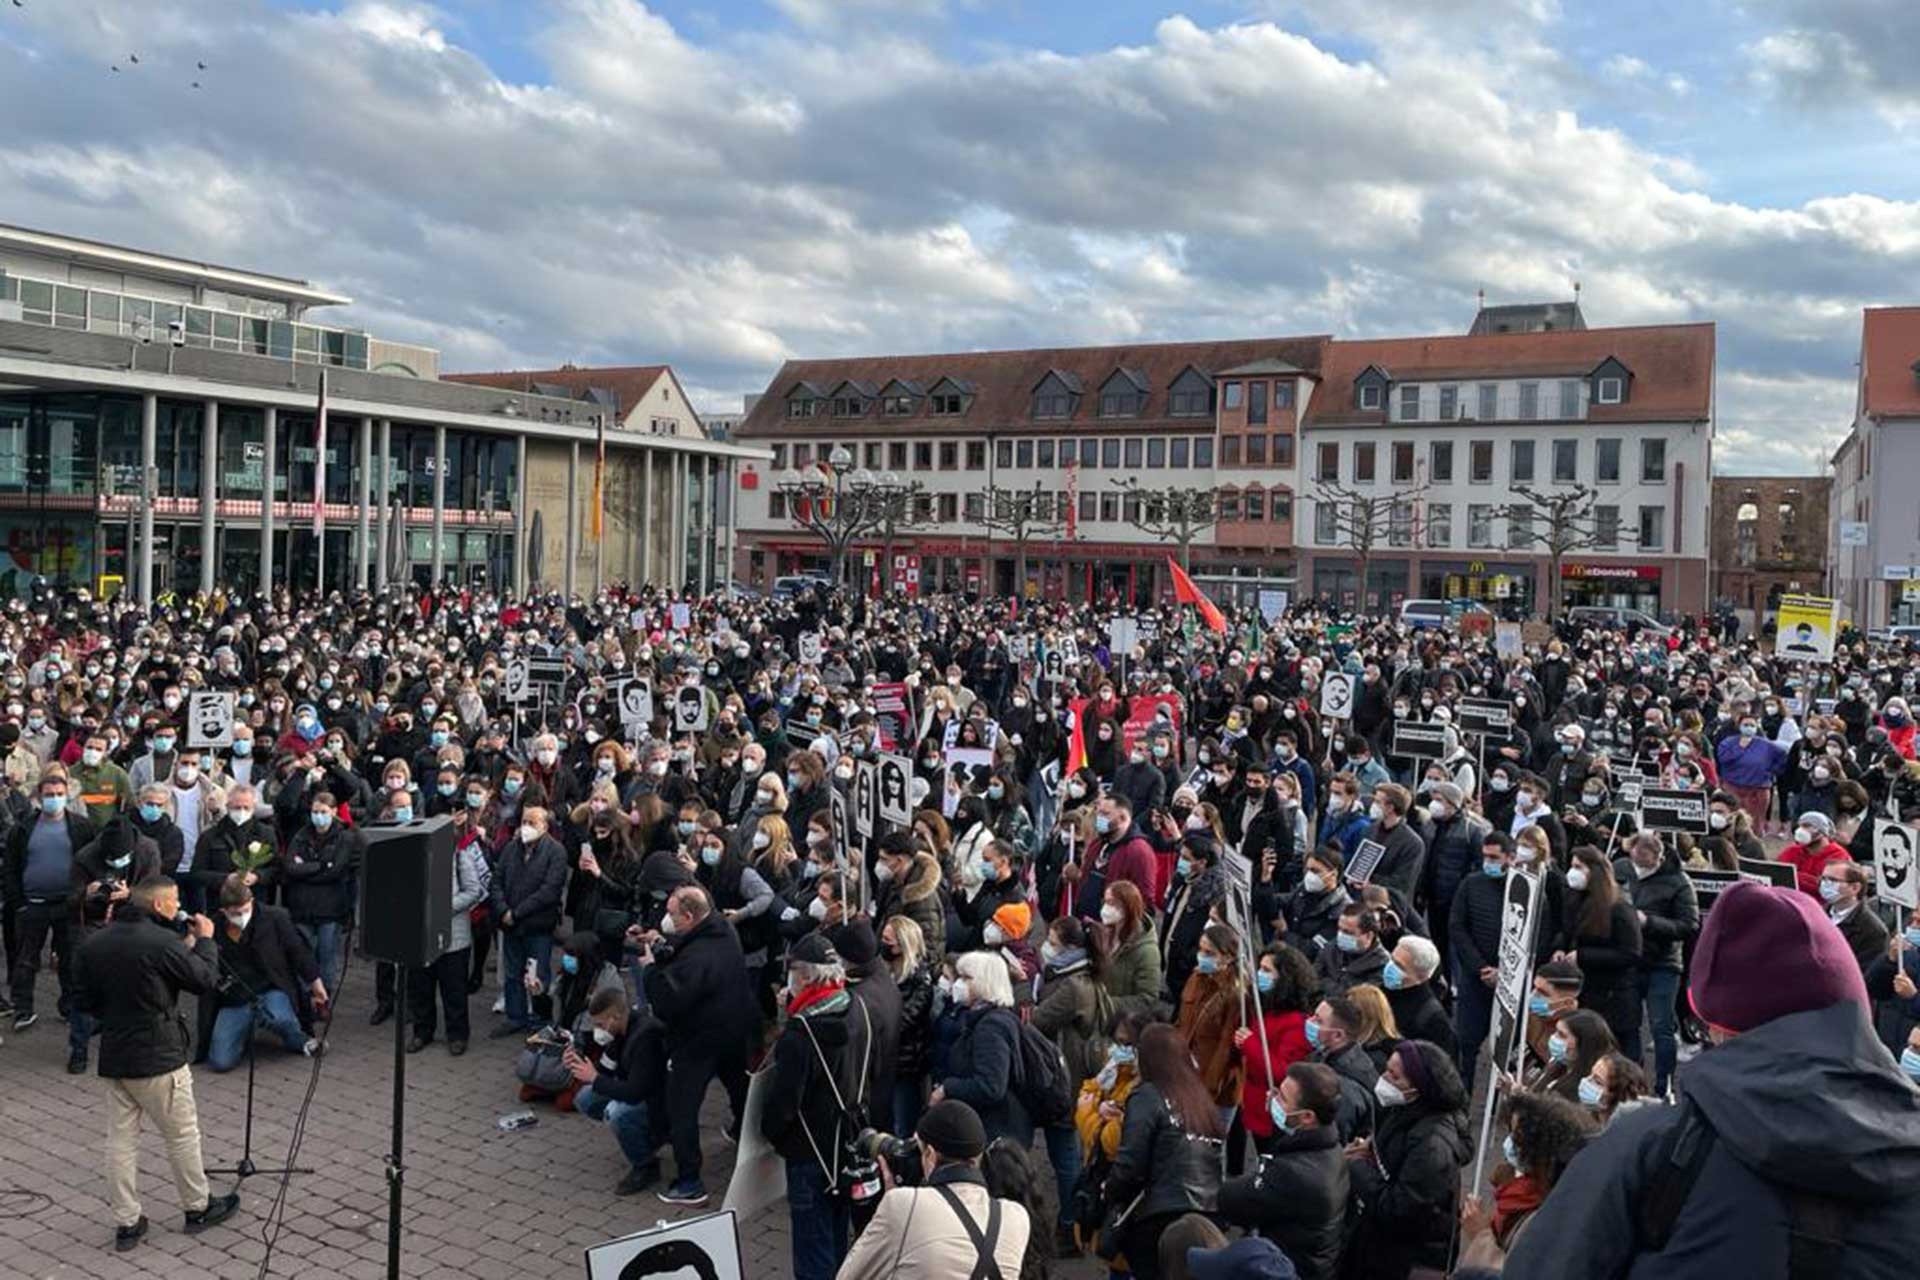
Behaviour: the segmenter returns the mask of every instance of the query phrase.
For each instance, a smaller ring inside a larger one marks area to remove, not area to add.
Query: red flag
[[[1216,633],[1224,634],[1228,629],[1222,613],[1194,583],[1191,578],[1170,555],[1168,565],[1173,579],[1177,603],[1195,605],[1207,626]]]
[[[1066,768],[1068,774],[1076,773],[1087,764],[1085,730],[1083,714],[1088,700],[1084,698],[1076,698],[1069,701],[1070,729],[1069,747]]]

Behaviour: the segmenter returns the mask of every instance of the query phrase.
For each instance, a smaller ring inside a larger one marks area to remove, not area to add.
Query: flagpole
[[[596,596],[603,590],[604,567],[604,482],[606,455],[605,413],[596,415],[596,450],[594,480],[592,527],[595,544],[595,566],[594,587]]]

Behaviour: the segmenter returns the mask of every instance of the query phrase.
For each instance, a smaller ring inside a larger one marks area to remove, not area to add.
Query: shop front
[[[1567,561],[1561,564],[1562,603],[1564,607],[1595,606],[1638,609],[1657,617],[1661,606],[1662,567],[1658,565],[1647,565]]]
[[[1421,566],[1421,597],[1430,599],[1478,601],[1497,613],[1530,614],[1535,611],[1537,565],[1526,561],[1506,562],[1476,559],[1465,561],[1425,560]]]

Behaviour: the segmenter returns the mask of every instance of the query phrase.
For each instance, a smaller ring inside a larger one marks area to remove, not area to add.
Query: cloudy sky
[[[341,321],[443,349],[447,369],[669,361],[703,408],[734,407],[788,356],[1323,332],[1352,336],[1464,331],[1480,288],[1495,302],[1565,297],[1578,279],[1590,324],[1717,320],[1721,470],[1815,470],[1848,421],[1862,305],[1920,301],[1919,3],[1895,0],[962,0],[4,0],[0,34],[0,219],[313,279],[357,298]]]

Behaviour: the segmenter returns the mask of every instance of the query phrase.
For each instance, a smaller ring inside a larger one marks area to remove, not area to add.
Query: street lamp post
[[[853,469],[854,456],[845,445],[837,445],[815,471],[792,470],[775,486],[786,498],[792,519],[824,542],[830,555],[832,581],[836,588],[845,585],[846,552],[857,538],[896,521],[899,500],[917,486],[903,485],[895,475],[879,476],[864,468]]]

